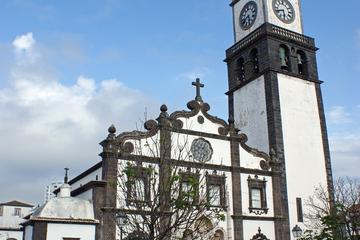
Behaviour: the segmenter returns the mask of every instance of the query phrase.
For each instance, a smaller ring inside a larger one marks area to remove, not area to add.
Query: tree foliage
[[[358,180],[349,178],[340,178],[335,181],[334,188],[334,203],[330,205],[330,199],[328,193],[325,188],[319,187],[316,189],[314,195],[307,200],[308,212],[305,216],[309,230],[305,231],[303,238],[303,240],[360,240],[360,184]]]
[[[179,163],[186,161],[191,162],[191,158],[187,136],[183,136],[170,145],[162,144],[157,135],[148,139],[134,141],[135,149],[133,154],[137,160],[144,156],[150,156],[147,161],[139,161],[119,160],[119,173],[117,186],[119,195],[118,200],[121,210],[126,214],[128,219],[125,227],[123,228],[125,239],[139,239],[160,240],[167,239],[215,239],[214,231],[220,221],[225,221],[226,206],[212,206],[212,202],[217,201],[220,197],[218,193],[210,193],[206,181],[206,176],[225,178],[225,175],[220,175],[215,171],[208,172],[199,168],[185,167]],[[164,158],[169,155],[177,158]],[[171,155],[166,152],[171,151]]]

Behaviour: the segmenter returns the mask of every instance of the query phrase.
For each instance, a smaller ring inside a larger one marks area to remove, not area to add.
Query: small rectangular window
[[[253,188],[252,190],[251,188],[252,207],[255,208],[262,208],[261,199],[261,190],[259,189]]]
[[[15,208],[14,211],[14,216],[19,216],[20,218],[21,214],[21,208]]]
[[[209,188],[209,196],[208,196],[210,200],[210,205],[213,206],[221,206],[221,186],[219,185],[210,185]]]
[[[225,175],[220,175],[215,172],[215,173],[206,175],[207,193],[207,200],[210,206],[215,207],[224,207],[226,206],[225,187],[226,179]]]
[[[151,199],[150,192],[150,173],[149,169],[146,168],[141,166],[129,166],[127,170],[127,175],[128,173],[126,186],[127,188],[127,200],[126,198],[127,205],[130,205],[136,203],[141,203],[148,204]]]
[[[296,200],[297,210],[297,214],[298,222],[303,222],[303,213],[302,204],[302,200],[301,198],[297,198]]]
[[[0,210],[0,216],[3,216],[3,207],[1,205]]]
[[[250,175],[248,178],[249,196],[249,209],[250,213],[254,213],[258,215],[265,214],[269,213],[268,212],[266,194],[266,180],[265,178],[261,179],[256,175],[252,179]]]
[[[199,199],[199,176],[197,173],[185,172],[181,173],[180,174],[181,181],[180,184],[180,188],[179,197],[188,202],[192,204],[197,204]]]

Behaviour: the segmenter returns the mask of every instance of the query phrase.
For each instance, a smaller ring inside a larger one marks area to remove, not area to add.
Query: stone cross
[[[69,168],[64,168],[65,172],[64,183],[67,184],[68,182],[68,174]]]
[[[199,77],[198,79],[197,77],[196,82],[192,82],[192,85],[196,87],[196,96],[195,100],[198,101],[202,101],[202,98],[200,92],[201,88],[205,87],[203,86],[205,85],[201,83]]]

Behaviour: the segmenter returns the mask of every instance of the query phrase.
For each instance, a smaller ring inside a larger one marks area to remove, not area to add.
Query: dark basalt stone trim
[[[132,152],[134,149],[132,144],[128,145],[126,143],[127,140],[139,140],[152,137],[156,135],[159,132],[160,128],[159,123],[154,120],[150,120],[146,122],[145,122],[144,126],[147,131],[140,131],[124,132],[118,135],[115,140],[115,144],[119,149],[120,151],[127,152]]]
[[[47,223],[45,222],[34,222],[34,226],[33,231],[32,240],[46,240],[47,232]]]
[[[209,138],[221,140],[229,141],[234,138],[233,137],[223,136],[220,135],[203,132],[196,131],[192,130],[184,129],[173,129],[170,131],[183,134],[196,136]]]
[[[179,119],[177,118],[190,118],[197,115],[200,111],[208,120],[215,124],[218,124],[222,126],[218,129],[219,134],[224,136],[228,135],[228,131],[229,127],[226,121],[215,116],[210,115],[208,112],[210,109],[210,105],[201,101],[198,101],[195,100],[188,102],[187,107],[192,111],[177,111],[173,113],[169,116],[172,121]]]
[[[86,220],[78,219],[80,220],[72,219],[55,219],[45,218],[43,219],[32,219],[21,225],[25,226],[30,225],[34,225],[37,223],[48,223],[63,224],[67,224],[84,225],[96,225],[100,223],[96,220]]]
[[[155,213],[152,211],[142,209],[140,210],[136,209],[118,208],[109,208],[105,207],[101,209],[104,212],[109,212],[113,213],[120,212],[124,213],[128,215],[150,215]],[[158,214],[161,215],[167,214],[171,214],[173,213],[165,211],[161,212],[159,210]]]
[[[231,164],[232,174],[231,178],[232,188],[232,194],[233,202],[232,200],[233,208],[233,214],[238,215],[242,214],[242,200],[241,177],[241,173],[234,170],[241,167],[240,162],[241,161],[240,156],[240,147],[239,145],[235,140],[231,141]],[[233,231],[235,240],[239,240],[243,239],[243,232],[244,232],[242,219],[233,219],[234,230]],[[237,135],[234,131],[234,129],[232,129],[231,134],[231,136],[235,136]]]
[[[80,194],[87,191],[88,190],[98,187],[105,187],[106,183],[105,181],[91,181],[78,188],[71,191],[71,196],[75,197]]]
[[[329,145],[327,130],[325,115],[324,106],[322,98],[322,94],[320,84],[315,86],[318,105],[319,116],[320,120],[320,124],[322,136],[324,154],[325,160],[326,172],[327,182],[327,186],[330,198],[330,203],[333,208],[335,205],[335,197],[333,179],[332,168],[331,163],[331,159]]]
[[[237,166],[225,166],[221,165],[209,164],[197,162],[191,162],[182,160],[172,159],[166,159],[167,161],[171,161],[171,164],[175,166],[183,167],[187,167],[208,170],[213,170],[229,172],[234,172],[246,174],[252,174],[264,176],[271,176],[280,174],[280,173],[272,171],[267,171],[256,169],[245,168]],[[159,164],[160,162],[160,158],[143,156],[139,155],[121,154],[119,154],[119,159],[122,159],[119,161],[126,160],[141,163]]]
[[[275,233],[276,239],[290,239],[290,234],[289,213],[288,202],[287,185],[285,164],[284,145],[283,140],[282,125],[279,90],[277,74],[274,72],[269,72],[264,76],[265,82],[265,86],[266,104],[268,120],[268,126],[269,148],[275,150],[279,163],[276,171],[282,172],[280,176],[273,176],[273,192],[274,214],[277,217],[281,217],[282,220],[277,219],[275,222]]]
[[[235,56],[240,51],[247,48],[247,47],[255,42],[267,37],[276,39],[280,39],[295,44],[304,48],[309,49],[313,51],[317,51],[319,49],[315,47],[315,43],[314,39],[290,30],[268,23],[264,23],[263,25],[252,31],[253,32],[242,39],[226,50],[226,57],[225,62],[227,62]]]
[[[273,68],[267,68],[260,72],[255,75],[254,75],[234,88],[230,89],[229,91],[224,94],[229,95],[230,95],[239,89],[243,87],[253,81],[264,75],[268,74],[270,72],[279,73],[277,74],[282,74],[297,78],[310,82],[312,82],[317,84],[321,84],[324,82],[317,79],[311,79],[303,75],[297,74],[292,72],[284,71],[280,71]]]
[[[254,216],[238,215],[232,215],[231,217],[234,219],[250,220],[259,221],[269,221],[282,220],[282,218],[276,217],[272,217],[258,216]]]
[[[23,230],[19,228],[0,228],[0,231],[18,231],[22,232]]]
[[[238,2],[241,0],[233,0],[229,5],[232,7]]]

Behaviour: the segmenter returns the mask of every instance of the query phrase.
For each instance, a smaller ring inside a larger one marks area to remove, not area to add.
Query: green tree
[[[303,240],[308,240],[312,239],[317,240],[360,240],[360,184],[357,179],[347,178],[340,178],[335,181],[334,189],[335,201],[334,207],[330,208],[330,201],[328,193],[323,187],[318,187],[315,191],[313,196],[307,201],[308,211],[305,215],[307,226],[309,230],[305,231],[303,238]]]

